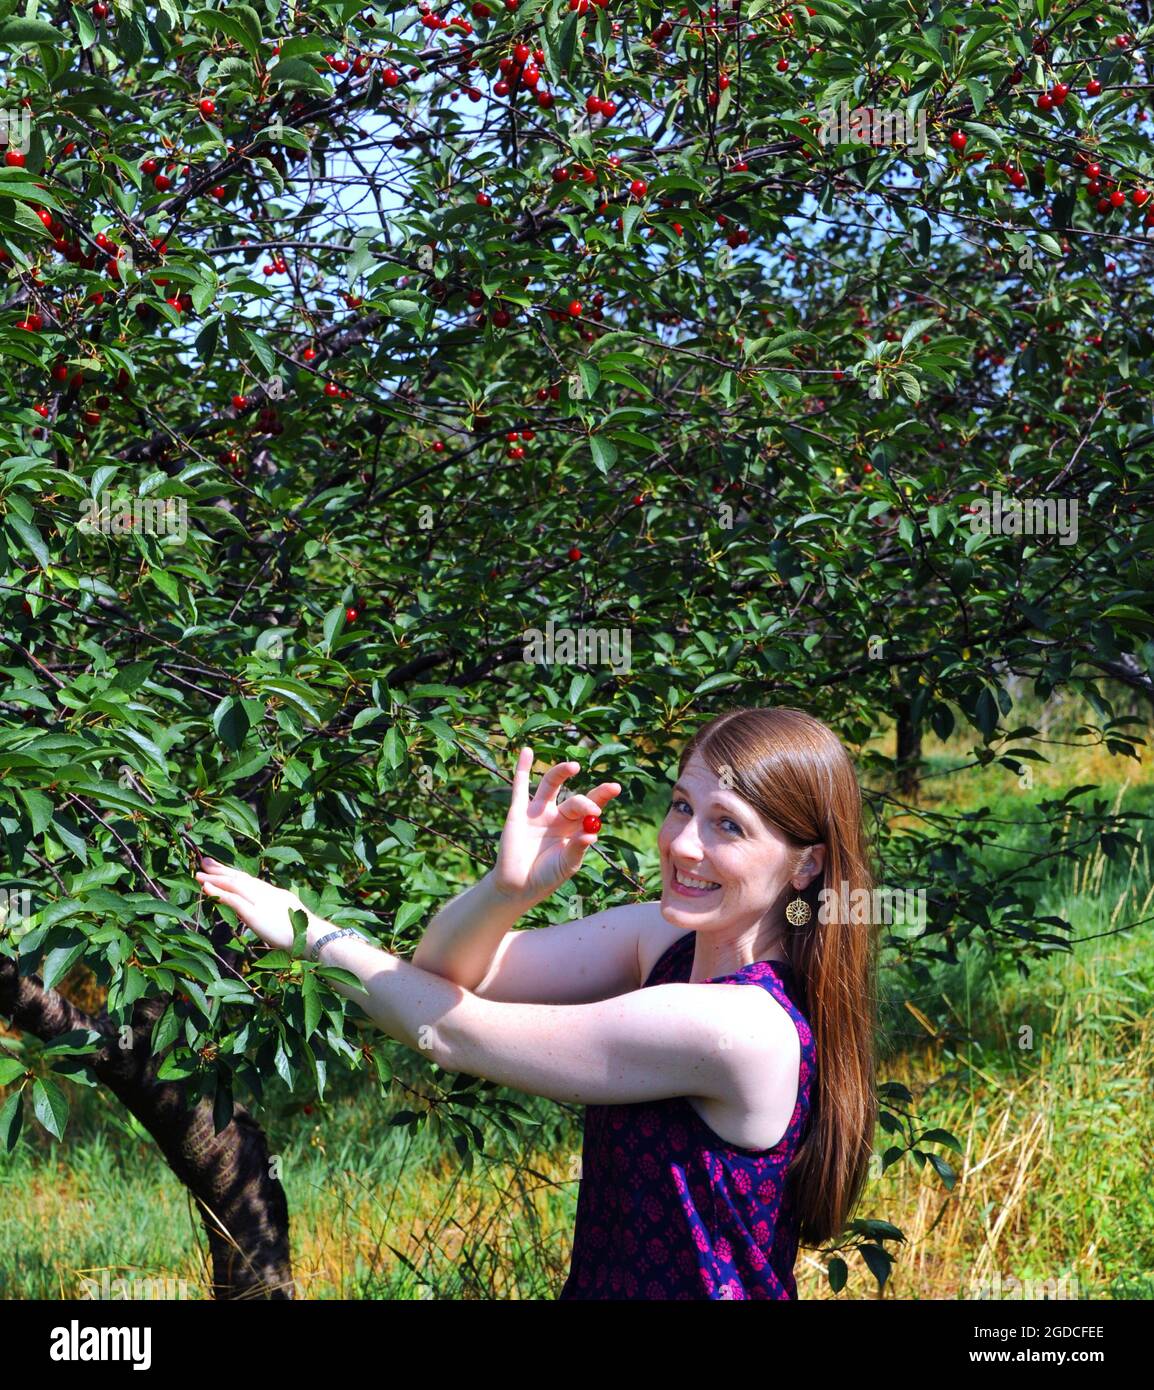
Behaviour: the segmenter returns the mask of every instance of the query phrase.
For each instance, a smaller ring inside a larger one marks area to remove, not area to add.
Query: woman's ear
[[[794,886],[801,890],[809,886],[812,881],[822,873],[825,867],[826,853],[826,848],[824,844],[819,843],[809,847],[807,852],[793,878]]]

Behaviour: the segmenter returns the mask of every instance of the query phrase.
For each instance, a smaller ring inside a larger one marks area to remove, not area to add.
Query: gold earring
[[[812,914],[809,904],[800,895],[787,905],[785,912],[786,917],[789,923],[794,926],[803,926],[810,921]]]

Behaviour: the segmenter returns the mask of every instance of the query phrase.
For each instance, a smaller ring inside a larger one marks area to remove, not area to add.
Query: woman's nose
[[[702,857],[700,837],[693,822],[689,820],[671,834],[668,843],[669,852],[674,856],[690,862],[699,861]]]

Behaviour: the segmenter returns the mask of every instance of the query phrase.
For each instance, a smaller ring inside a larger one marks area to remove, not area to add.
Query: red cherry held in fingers
[[[597,834],[600,830],[602,825],[601,818],[591,814],[584,817],[582,823],[582,829],[584,833],[591,834]]]

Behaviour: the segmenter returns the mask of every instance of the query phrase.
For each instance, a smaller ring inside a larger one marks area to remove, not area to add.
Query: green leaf
[[[615,445],[603,436],[594,434],[589,437],[590,448],[595,466],[603,475],[608,474],[617,458],[617,450]]]
[[[229,38],[241,43],[253,59],[261,57],[258,39],[251,31],[251,26],[242,22],[238,13],[249,7],[230,4],[228,10],[199,10],[190,15],[187,22],[209,32],[216,31],[223,33]],[[256,23],[257,34],[259,35],[259,21],[250,9],[249,14]]]
[[[583,384],[585,398],[590,399],[595,395],[601,380],[600,372],[595,364],[583,359],[577,363],[577,369]]]
[[[50,555],[40,532],[35,525],[10,511],[6,518],[6,524],[32,553],[41,569],[46,568],[50,565]]]
[[[219,739],[231,750],[238,751],[243,744],[250,726],[248,713],[242,700],[229,696],[220,702],[213,715],[213,725]]]
[[[0,48],[9,48],[29,43],[67,44],[69,36],[65,32],[42,20],[36,19],[14,17],[0,21]]]
[[[69,1114],[69,1105],[64,1092],[56,1082],[47,1077],[37,1077],[33,1083],[33,1109],[36,1118],[44,1128],[58,1140],[62,1140]]]
[[[331,85],[310,63],[298,58],[281,58],[269,71],[269,79],[274,86],[301,87],[331,95]]]
[[[304,976],[302,983],[302,997],[304,1017],[304,1037],[306,1041],[315,1033],[320,1021],[322,1010],[322,1005],[318,987],[314,974],[310,973]]]
[[[6,1086],[25,1075],[27,1068],[25,1063],[16,1059],[0,1057],[0,1086]]]
[[[48,797],[38,791],[22,788],[17,792],[28,810],[35,836],[41,836],[51,822],[54,812],[53,803]]]
[[[13,1151],[20,1135],[23,1117],[23,1091],[19,1090],[8,1097],[0,1109],[0,1135],[3,1139],[7,1153]]]

